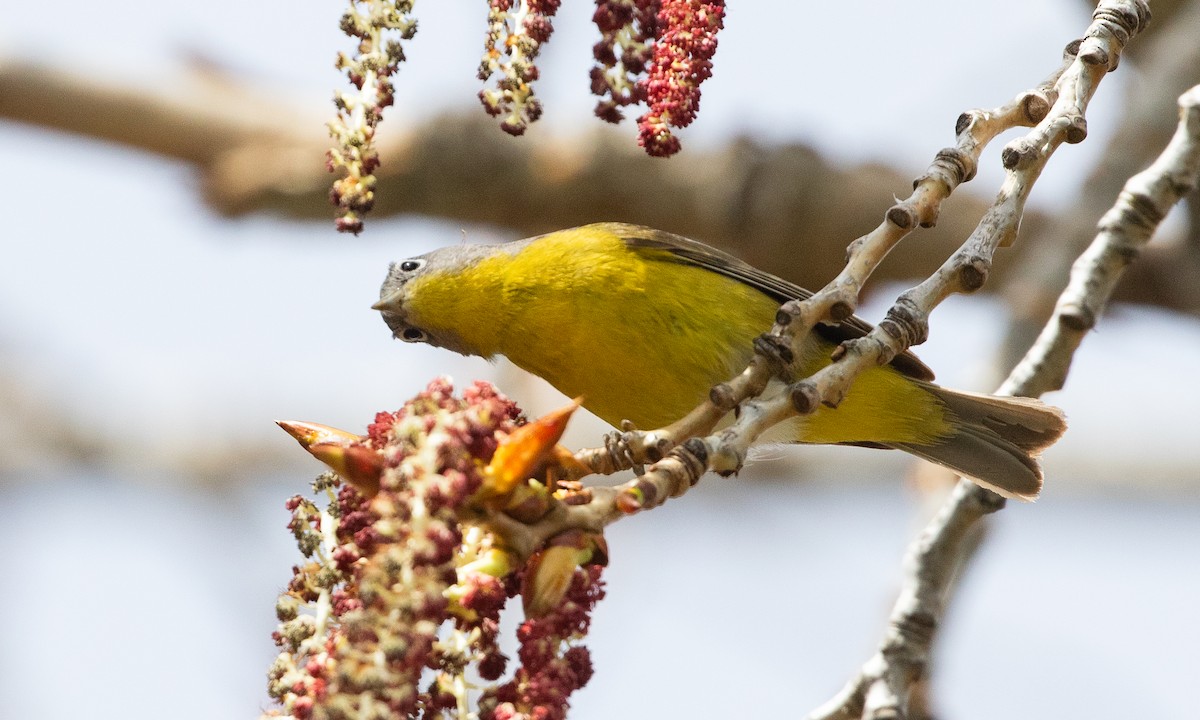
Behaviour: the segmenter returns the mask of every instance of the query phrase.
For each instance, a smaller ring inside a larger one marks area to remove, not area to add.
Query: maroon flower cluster
[[[681,147],[671,128],[683,128],[693,121],[699,108],[700,86],[712,73],[712,59],[717,46],[716,34],[724,25],[725,0],[597,0],[593,19],[602,36],[592,50],[597,63],[590,74],[592,92],[599,97],[594,113],[614,124],[623,118],[622,108],[644,102],[649,110],[639,118],[639,144],[653,157],[676,154]],[[341,19],[341,29],[359,42],[354,57],[338,54],[337,67],[345,71],[355,91],[334,93],[338,116],[328,126],[336,145],[327,152],[327,167],[340,175],[331,188],[331,201],[341,209],[336,229],[357,234],[363,229],[363,216],[373,205],[379,155],[374,143],[376,129],[385,108],[395,102],[391,77],[405,58],[400,40],[412,39],[418,24],[411,17],[413,0],[350,0],[350,8]],[[543,114],[542,102],[535,97],[533,84],[540,76],[535,60],[553,32],[552,20],[562,0],[488,0],[488,28],[478,76],[485,83],[496,77],[494,84],[483,88],[478,96],[487,113],[501,119],[501,129],[518,136]]]
[[[594,113],[608,122],[619,122],[623,117],[622,107],[644,102],[650,107],[639,120],[639,144],[652,156],[670,156],[681,148],[671,129],[686,127],[695,119],[699,106],[701,83],[712,75],[712,59],[717,47],[716,33],[724,26],[725,0],[597,0],[593,19],[602,37],[592,50],[597,63],[590,73],[592,93],[600,97]],[[541,103],[533,97],[532,83],[540,74],[533,61],[552,30],[549,18],[558,10],[559,0],[527,0],[519,5],[513,0],[489,0],[489,25],[486,48],[478,77],[485,81],[497,72],[501,76],[495,88],[486,88],[478,94],[486,110],[494,116],[505,115],[501,127],[517,136],[542,114]]]
[[[671,133],[671,127],[683,128],[693,121],[699,108],[701,83],[712,75],[712,59],[717,47],[716,33],[723,28],[724,0],[662,0],[658,16],[658,35],[647,76],[641,81],[649,110],[639,120],[639,143],[651,156],[671,156],[680,149],[679,140]]]
[[[624,118],[620,108],[644,101],[646,87],[638,82],[652,58],[660,0],[597,0],[593,20],[601,34],[601,40],[593,46],[593,55],[598,63],[590,72],[593,94],[601,97],[595,108],[595,115],[609,122],[616,123]]]
[[[495,87],[480,90],[479,98],[485,109],[492,116],[504,116],[501,128],[512,135],[522,135],[529,123],[537,120],[542,115],[542,105],[533,95],[532,82],[538,78],[539,70],[534,63],[542,44],[550,38],[553,28],[551,19],[558,10],[561,0],[489,0],[489,16],[484,55],[478,73],[479,79],[486,82],[494,74],[500,74]],[[519,5],[520,10],[514,12],[514,4]]]
[[[483,510],[479,497],[497,497],[490,473],[511,445],[504,442],[539,424],[521,426],[518,408],[489,384],[476,383],[456,399],[447,380],[438,380],[398,411],[379,413],[363,437],[312,424],[283,423],[314,455],[355,468],[361,481],[374,466],[378,483],[343,484],[338,476],[327,472],[313,483],[313,491],[328,498],[325,508],[299,495],[288,500],[291,530],[308,562],[293,568],[293,577],[276,607],[280,625],[273,637],[281,652],[269,671],[269,692],[280,706],[268,715],[308,718],[406,717],[419,718],[465,717],[469,701],[468,667],[487,681],[500,681],[509,662],[498,646],[499,617],[509,598],[521,593],[521,571],[484,525],[473,524]],[[601,596],[598,569],[577,570],[565,599],[548,616],[526,622],[521,629],[521,667],[510,682],[484,690],[484,697],[502,697],[515,708],[544,708],[531,717],[562,718],[568,696],[592,674],[585,649],[570,645],[586,633],[592,606]],[[377,459],[374,463],[348,463],[365,453]]]
[[[481,720],[564,720],[571,694],[586,685],[593,673],[590,654],[586,647],[572,643],[585,636],[589,629],[591,613],[596,603],[604,597],[601,566],[593,565],[576,571],[564,600],[556,610],[543,617],[527,620],[518,629],[520,667],[511,681],[486,692],[480,702]]]
[[[400,40],[387,38],[392,33],[404,41],[416,36],[417,23],[408,16],[412,10],[412,0],[351,0],[350,7],[342,16],[340,26],[343,32],[359,42],[354,57],[338,52],[336,68],[345,71],[356,92],[336,92],[334,100],[339,115],[327,126],[337,145],[326,152],[329,171],[342,173],[331,188],[331,200],[342,212],[335,225],[340,232],[359,233],[363,228],[362,217],[373,205],[376,179],[373,173],[379,163],[379,156],[374,144],[375,129],[382,117],[383,109],[394,103],[394,90],[390,77],[405,58]]]
[[[458,512],[483,482],[482,465],[497,448],[498,437],[516,428],[517,407],[488,385],[475,385],[458,400],[447,381],[436,381],[401,410],[377,416],[364,443],[384,455],[379,490],[371,500],[327,474],[313,488],[335,496],[324,514],[312,502],[296,497],[287,502],[293,514],[290,526],[301,548],[314,561],[296,568],[280,613],[281,627],[275,639],[284,651],[272,669],[270,691],[294,717],[305,719],[317,713],[337,717],[357,717],[364,704],[387,708],[394,716],[419,716],[458,705],[451,678],[475,658],[439,642],[439,631],[450,616],[446,589],[458,582],[455,558],[464,540]],[[495,653],[495,592],[487,592],[493,579],[471,578],[480,588],[466,587],[473,605],[489,610],[480,649],[485,655]],[[426,687],[419,689],[427,668],[440,669]],[[296,603],[316,605],[313,615],[299,615]]]

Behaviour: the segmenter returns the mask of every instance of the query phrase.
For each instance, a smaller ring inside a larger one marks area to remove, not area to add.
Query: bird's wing
[[[640,226],[609,222],[606,229],[621,238],[630,248],[666,251],[678,261],[715,272],[748,285],[783,303],[790,300],[810,298],[812,293],[797,285],[754,267],[731,255],[696,241],[666,232]],[[836,343],[864,336],[873,329],[870,324],[855,315],[836,325],[818,324],[815,329],[824,337]],[[930,381],[935,377],[933,371],[911,352],[906,351],[892,359],[891,365],[903,373],[919,380]]]

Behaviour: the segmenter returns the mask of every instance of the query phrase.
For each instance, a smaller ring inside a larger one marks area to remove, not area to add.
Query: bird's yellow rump
[[[750,362],[753,339],[769,328],[781,302],[810,296],[808,291],[701,243],[650,228],[602,222],[501,245],[458,245],[392,264],[376,306],[396,337],[487,358],[502,355],[571,396],[583,396],[583,406],[614,426],[626,418],[642,428],[658,428],[682,416],[705,399],[711,386],[734,376]],[[772,438],[808,443],[852,444],[901,449],[960,472],[1007,496],[1033,499],[1040,490],[1042,474],[1035,457],[1066,430],[1061,411],[1034,400],[960,393],[931,384],[932,372],[909,352],[887,365],[864,371],[837,409],[824,408],[792,421]],[[853,317],[837,326],[817,326],[794,364],[798,378],[827,365],[837,342],[869,332],[869,324]]]

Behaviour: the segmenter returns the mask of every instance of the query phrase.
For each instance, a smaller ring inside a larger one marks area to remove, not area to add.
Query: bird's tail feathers
[[[952,415],[953,433],[934,444],[916,444],[898,443],[891,446],[947,467],[1004,496],[1029,501],[1036,499],[1042,487],[1043,475],[1037,456],[1060,437],[1066,429],[1065,416],[1061,410],[1035,399],[975,394],[928,385],[927,389],[943,402]]]

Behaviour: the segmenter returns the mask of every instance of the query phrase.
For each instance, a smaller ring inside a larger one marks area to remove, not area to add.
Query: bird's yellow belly
[[[677,263],[651,262],[653,283],[602,283],[586,292],[545,296],[514,317],[503,352],[520,367],[542,377],[569,397],[583,396],[583,406],[616,427],[626,418],[642,429],[658,428],[678,419],[704,400],[710,387],[739,373],[750,362],[753,338],[770,328],[777,302],[742,283]],[[792,441],[815,443],[875,442],[928,442],[949,431],[942,404],[919,384],[888,366],[864,371],[838,409],[822,408],[791,423],[788,433]],[[806,376],[827,364],[835,344],[813,335],[796,370]],[[613,308],[619,308],[624,318],[612,317]]]

